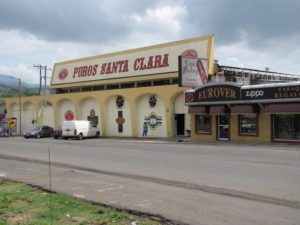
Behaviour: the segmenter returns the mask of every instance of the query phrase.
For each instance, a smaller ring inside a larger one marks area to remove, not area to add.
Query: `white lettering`
[[[264,95],[264,91],[262,90],[257,90],[255,91],[246,91],[246,97],[254,98],[255,97],[256,98],[260,96],[263,96]]]

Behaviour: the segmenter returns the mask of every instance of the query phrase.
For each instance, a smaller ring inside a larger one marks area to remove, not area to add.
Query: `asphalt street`
[[[48,148],[51,152],[52,186],[54,191],[63,192],[78,197],[113,206],[161,216],[170,220],[174,223],[195,224],[300,224],[300,152],[299,145],[260,145],[230,144],[226,143],[208,144],[177,142],[158,140],[137,140],[95,139],[80,141],[73,140],[35,139],[26,140],[20,137],[0,139],[0,176],[37,185],[45,188],[49,188]]]

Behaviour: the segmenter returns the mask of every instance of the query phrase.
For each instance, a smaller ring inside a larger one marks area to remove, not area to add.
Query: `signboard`
[[[179,65],[179,86],[190,86],[195,87],[200,86],[207,83],[208,81],[208,60],[206,59],[194,58],[184,56],[180,56],[178,57]]]
[[[271,99],[279,99],[296,98],[300,98],[300,85],[299,83],[297,84],[293,84],[278,86],[273,86],[267,87],[269,86],[262,86],[250,88],[242,88],[242,93],[241,91],[242,99],[247,100]]]
[[[185,92],[185,102],[187,103],[206,102],[225,101],[229,101],[240,100],[240,89],[241,91],[240,85],[236,84],[222,83],[223,84],[217,83],[213,84],[209,84],[201,87],[195,90],[196,91]]]
[[[70,121],[74,119],[74,113],[73,112],[69,110],[69,112],[68,110],[65,114],[65,120]]]
[[[256,103],[261,102],[280,102],[285,99],[289,99],[293,101],[300,101],[300,82],[295,83],[276,84],[268,85],[263,85],[241,86],[235,83],[210,83],[203,86],[199,88],[194,90],[190,90],[185,92],[185,102],[187,105],[191,104],[196,103],[200,105],[209,102],[216,104],[226,102],[226,104],[239,103],[247,103],[247,101]]]
[[[190,39],[188,40],[169,43],[143,48],[108,54],[85,58],[76,60],[57,63],[54,66],[51,83],[51,85],[65,84],[78,82],[102,80],[138,76],[159,74],[179,71],[178,70],[178,56],[182,55],[183,53],[196,56],[200,58],[210,58],[210,54],[212,54],[213,36],[206,36],[206,37]],[[204,62],[206,73],[208,66]]]

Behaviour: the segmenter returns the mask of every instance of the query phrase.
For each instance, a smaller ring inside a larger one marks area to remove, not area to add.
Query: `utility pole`
[[[39,69],[40,78],[39,89],[39,95],[41,95],[42,85],[42,69],[46,66],[43,66],[38,64],[33,66]]]
[[[44,95],[48,94],[47,93],[47,78],[50,78],[48,77],[47,76],[47,70],[51,70],[51,68],[47,68],[47,65],[43,67],[44,69]]]
[[[39,89],[39,95],[42,95],[42,82],[44,77],[44,87],[43,89],[44,99],[43,104],[41,110],[42,115],[41,118],[41,124],[43,124],[44,111],[46,111],[47,103],[46,98],[45,100],[47,93],[47,70],[49,70],[50,70],[50,68],[48,69],[46,65],[44,66],[38,64],[33,66],[39,69],[40,78]],[[44,76],[42,74],[42,70],[44,70]]]

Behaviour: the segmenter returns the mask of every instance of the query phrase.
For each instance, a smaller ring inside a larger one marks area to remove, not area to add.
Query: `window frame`
[[[195,115],[195,133],[198,134],[202,134],[211,135],[212,133],[212,115],[206,115],[202,114],[204,115]],[[198,126],[198,121],[197,123],[199,117],[208,117],[209,119],[209,124],[208,122],[209,128],[208,126],[209,130],[209,131],[200,130]]]
[[[238,132],[239,136],[245,136],[258,137],[259,135],[259,114],[254,113],[251,113],[247,114],[239,114],[238,117]],[[242,117],[249,116],[249,115],[254,116],[256,120],[256,126],[255,133],[247,133],[241,132],[242,125],[241,124],[241,123],[243,119]]]

